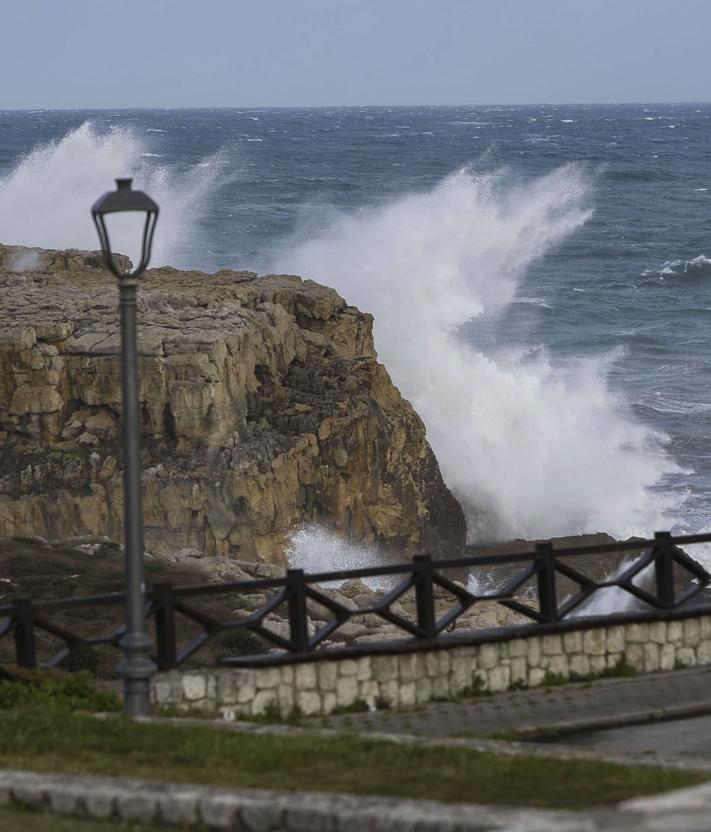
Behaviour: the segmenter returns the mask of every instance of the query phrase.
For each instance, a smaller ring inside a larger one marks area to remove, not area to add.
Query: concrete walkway
[[[420,735],[442,738],[497,737],[520,739],[555,733],[598,729],[664,719],[683,718],[711,713],[711,667],[604,680],[497,694],[453,702],[434,702],[408,709],[342,714],[314,720],[320,727],[348,732]]]

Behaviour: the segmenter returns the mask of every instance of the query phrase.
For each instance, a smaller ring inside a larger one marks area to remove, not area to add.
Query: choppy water
[[[74,112],[0,112],[0,241],[57,247],[97,247],[87,208],[117,175],[132,174],[162,205],[155,261],[212,270],[225,267],[291,271],[334,285],[352,302],[375,314],[377,347],[396,381],[422,414],[447,480],[469,507],[472,533],[486,536],[539,535],[601,530],[622,534],[665,528],[697,530],[711,527],[711,331],[711,105],[592,106]]]

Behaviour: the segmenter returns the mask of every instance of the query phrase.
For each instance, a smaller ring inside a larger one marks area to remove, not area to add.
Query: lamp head
[[[159,211],[158,205],[145,192],[132,190],[132,178],[116,179],[116,190],[107,192],[98,199],[92,207],[91,212],[99,237],[105,264],[117,278],[138,277],[149,264],[154,231]],[[106,215],[121,212],[138,212],[146,215],[143,231],[140,262],[131,272],[122,271],[115,263],[105,220]]]

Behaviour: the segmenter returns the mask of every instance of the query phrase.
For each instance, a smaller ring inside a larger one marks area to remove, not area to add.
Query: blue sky
[[[363,0],[3,0],[0,108],[167,107],[194,106],[281,106],[658,101],[708,101],[711,97],[711,0]]]

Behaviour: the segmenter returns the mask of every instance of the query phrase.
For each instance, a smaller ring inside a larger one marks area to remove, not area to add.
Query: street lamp
[[[153,235],[159,211],[157,204],[143,192],[131,190],[132,179],[116,179],[117,190],[105,193],[92,207],[92,216],[98,232],[105,264],[118,279],[120,302],[123,421],[124,546],[126,602],[126,631],[120,642],[124,656],[118,667],[118,674],[124,681],[124,707],[127,714],[133,716],[147,716],[150,712],[150,680],[156,668],[150,657],[152,643],[146,632],[142,501],[140,461],[140,421],[138,395],[137,338],[137,280],[149,263]],[[105,222],[106,215],[119,212],[134,212],[145,213],[140,261],[136,269],[125,271],[116,266]]]

